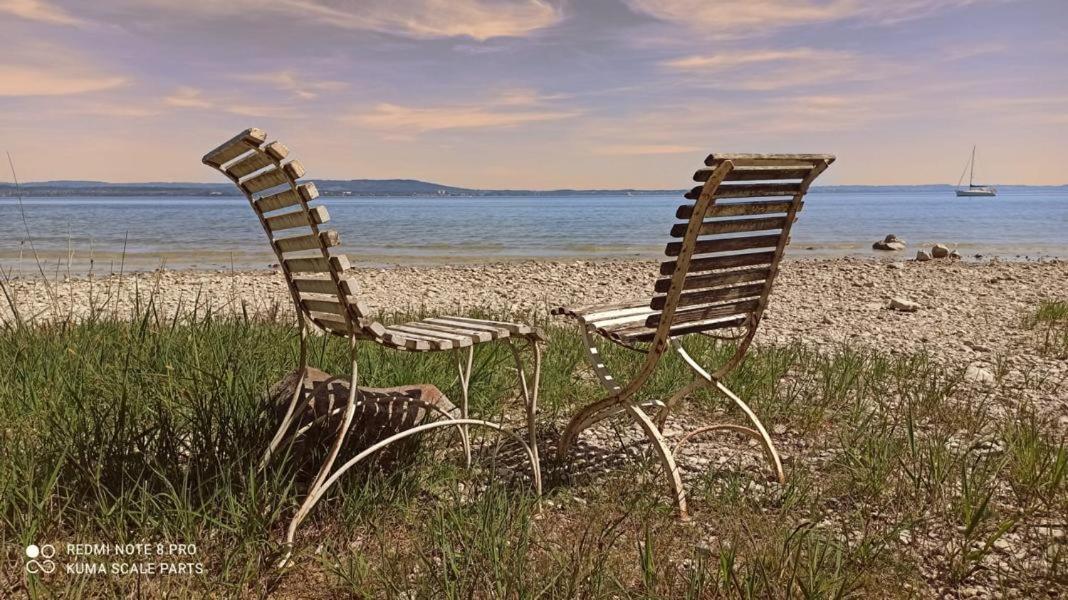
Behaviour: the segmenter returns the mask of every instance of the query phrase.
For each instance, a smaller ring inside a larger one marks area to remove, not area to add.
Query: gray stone
[[[890,309],[902,312],[914,312],[923,307],[920,304],[904,298],[899,297],[895,297],[891,299],[889,306]]]
[[[986,369],[975,365],[969,365],[967,368],[964,376],[965,380],[980,383],[993,383],[995,380],[993,373]]]
[[[920,262],[924,262],[932,260],[932,256],[927,252],[923,250],[918,250],[916,256],[915,260]]]
[[[942,244],[935,244],[932,248],[931,254],[933,258],[945,258],[949,256],[950,252],[948,247]]]
[[[875,242],[873,245],[874,250],[892,251],[903,250],[906,246],[905,241],[898,238],[893,234],[888,234],[883,240]]]

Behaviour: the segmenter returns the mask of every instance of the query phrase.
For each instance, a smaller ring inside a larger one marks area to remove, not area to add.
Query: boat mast
[[[974,144],[970,163],[969,184],[969,188],[974,187],[974,168],[976,147]]]

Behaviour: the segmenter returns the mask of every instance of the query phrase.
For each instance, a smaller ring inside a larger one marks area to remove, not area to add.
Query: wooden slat
[[[490,320],[453,316],[445,317],[455,322],[466,323],[472,325],[488,326],[502,328],[506,329],[509,333],[517,335],[524,335],[529,333],[533,330],[530,326],[523,324]]]
[[[388,329],[402,332],[406,335],[412,336],[430,341],[447,342],[450,347],[467,347],[472,345],[473,341],[471,337],[455,333],[448,333],[415,326],[418,324],[407,324],[390,326]]]
[[[266,133],[259,129],[251,128],[230,139],[206,154],[202,159],[204,163],[217,168],[263,143],[266,139]]]
[[[346,313],[346,307],[335,299],[333,300],[302,298],[301,303],[304,308],[310,312],[314,312],[331,313],[341,315]]]
[[[627,318],[636,315],[641,315],[649,311],[648,303],[644,301],[641,305],[631,306],[627,308],[604,311],[598,311],[594,313],[590,313],[582,316],[584,322],[596,325],[606,321],[623,318]]]
[[[283,144],[281,142],[275,141],[264,147],[264,151],[272,158],[277,161],[283,161],[288,155],[289,151],[287,147]]]
[[[739,198],[785,196],[792,196],[801,193],[800,183],[758,183],[754,184],[722,184],[717,187],[713,195],[716,198]],[[695,200],[700,196],[704,186],[696,186],[683,196],[688,199]]]
[[[596,320],[598,321],[586,321],[586,323],[598,329],[609,329],[621,327],[629,323],[640,322],[644,321],[646,317],[654,311],[646,305],[644,312],[637,312]]]
[[[701,224],[699,235],[712,235],[732,233],[740,233],[770,230],[778,230],[783,228],[786,222],[785,217],[773,217],[771,218],[744,219],[705,221]],[[670,232],[671,237],[680,238],[684,236],[688,225],[687,223],[680,223],[673,226]]]
[[[691,306],[699,304],[708,304],[721,301],[760,296],[765,287],[764,283],[731,287],[723,287],[707,289],[685,293],[680,296],[679,306]],[[666,296],[655,296],[650,303],[650,307],[655,310],[662,310],[666,303]]]
[[[575,307],[558,307],[551,309],[550,314],[555,315],[566,315],[577,318],[587,318],[602,312],[631,308],[639,308],[645,305],[644,299],[640,301],[632,300],[625,302],[604,304],[582,305]]]
[[[459,344],[453,340],[431,335],[409,332],[402,327],[394,326],[386,326],[387,335],[391,335],[403,337],[406,341],[406,346],[410,345],[408,341],[423,342],[432,350],[449,350],[459,346]]]
[[[827,154],[756,154],[738,153],[730,154],[714,153],[705,158],[705,165],[712,167],[724,161],[729,160],[735,163],[737,167],[739,163],[752,163],[756,161],[765,161],[772,164],[798,162],[814,164],[825,160],[829,162],[835,161],[835,156]]]
[[[418,322],[413,322],[400,325],[391,326],[391,328],[410,333],[427,337],[443,339],[447,339],[462,347],[470,346],[474,341],[470,335],[453,331],[444,331],[425,326],[425,324]]]
[[[344,316],[331,313],[313,313],[309,315],[312,320],[328,331],[343,333],[349,333],[349,328]]]
[[[244,177],[270,165],[275,164],[271,157],[261,152],[255,152],[229,166],[225,170],[229,175],[235,178],[239,178]]]
[[[305,175],[305,170],[301,162],[297,160],[293,160],[283,166],[283,171],[293,180],[299,179]]]
[[[676,310],[672,320],[673,325],[720,319],[741,315],[742,316],[756,310],[759,305],[759,299],[754,298],[741,301],[711,306],[700,306],[693,308]],[[662,322],[662,313],[657,313],[647,318],[645,326],[655,328]]]
[[[337,294],[337,288],[331,278],[295,277],[291,279],[299,292],[321,294]],[[348,278],[342,278],[340,282],[342,289],[342,293],[347,296],[356,296],[357,286],[354,279]]]
[[[332,268],[336,271],[344,271],[348,269],[350,265],[346,257],[342,255],[330,257],[329,262],[323,257],[317,257],[285,259],[284,264],[289,272],[328,272]]]
[[[285,189],[283,191],[257,199],[255,202],[257,209],[264,213],[299,204],[300,198],[297,191],[293,189]]]
[[[736,255],[693,259],[690,264],[689,272],[697,272],[748,266],[770,264],[774,257],[774,252],[758,252]],[[676,261],[669,261],[661,263],[660,270],[660,275],[670,275],[675,272]]]
[[[688,275],[684,281],[683,290],[697,289],[764,280],[770,275],[770,270],[767,266],[754,268],[695,275]],[[670,289],[671,279],[667,278],[657,279],[654,288],[655,292],[665,293]]]
[[[330,217],[325,207],[320,205],[309,209],[307,213],[302,209],[265,218],[267,226],[271,232],[279,231],[296,227],[306,226],[310,225],[308,218],[317,225],[328,222]]]
[[[757,215],[765,214],[788,213],[792,201],[758,201],[753,202],[717,203],[706,209],[705,218]],[[694,205],[687,204],[679,206],[676,212],[676,217],[680,219],[689,219],[692,214]],[[804,202],[798,204],[798,212],[803,208]]]
[[[764,235],[704,240],[697,241],[694,247],[693,255],[771,247],[777,246],[782,233],[772,235]],[[678,256],[682,246],[682,242],[674,242],[667,244],[665,252],[666,256]]]
[[[283,165],[281,169],[276,168],[268,170],[245,181],[241,182],[240,186],[249,194],[257,193],[289,182],[298,179],[304,175],[305,171],[303,167],[299,161],[295,160]]]
[[[289,182],[282,169],[274,168],[248,179],[239,185],[247,193],[254,194]]]
[[[302,198],[307,202],[317,198],[319,194],[314,183],[306,183],[298,186],[297,190],[287,189],[277,193],[260,198],[255,201],[256,207],[262,212],[269,212],[290,206],[298,204]]]
[[[417,351],[425,351],[430,350],[430,344],[425,340],[412,338],[405,335],[401,335],[400,332],[394,332],[387,327],[385,333],[382,337],[383,340],[395,346]]]
[[[724,181],[746,181],[802,179],[811,172],[811,166],[798,167],[780,166],[737,166],[724,177]],[[703,168],[696,171],[693,176],[693,181],[704,182],[714,173],[714,168]]]
[[[442,325],[425,321],[411,324],[423,329],[467,337],[480,343],[490,341],[494,339],[491,333],[483,330],[479,330]]]
[[[678,336],[698,332],[737,327],[747,322],[748,316],[739,316],[734,318],[720,319],[690,323],[673,324],[669,331],[671,336]],[[613,338],[629,342],[646,342],[654,339],[657,329],[644,326],[614,331],[608,335]]]
[[[458,321],[452,316],[447,318],[432,318],[424,319],[425,322],[435,324],[446,326],[452,326],[488,332],[493,336],[493,339],[500,339],[509,337],[510,333],[507,329],[484,325],[479,325]]]
[[[340,237],[337,231],[330,230],[320,232],[318,236],[311,234],[302,235],[293,237],[275,239],[274,242],[279,251],[283,253],[320,249],[320,242],[327,247],[332,247],[340,244]]]

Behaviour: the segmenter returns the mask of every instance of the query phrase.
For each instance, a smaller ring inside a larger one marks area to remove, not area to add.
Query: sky
[[[289,146],[314,179],[409,178],[465,187],[528,189],[581,188],[682,188],[709,152],[803,152],[836,154],[838,162],[821,178],[823,184],[901,184],[956,183],[974,144],[978,146],[977,183],[1068,184],[1068,0],[318,0],[0,0],[0,151],[10,152],[20,180],[222,181],[199,160],[206,151],[245,128],[257,126]],[[0,166],[0,180],[11,181],[11,173]]]

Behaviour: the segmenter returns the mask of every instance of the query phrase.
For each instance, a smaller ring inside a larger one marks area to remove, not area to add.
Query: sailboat
[[[973,148],[970,160],[957,183],[956,194],[959,197],[986,196],[997,196],[997,189],[991,186],[974,185],[974,172],[976,148],[973,144]],[[965,172],[969,173],[969,186],[963,189],[961,186]]]

